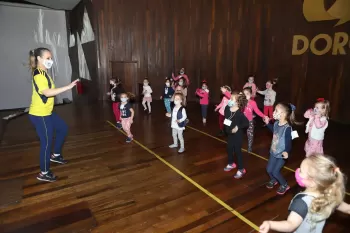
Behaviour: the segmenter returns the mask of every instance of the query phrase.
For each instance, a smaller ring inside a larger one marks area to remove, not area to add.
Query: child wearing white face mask
[[[206,124],[207,113],[209,102],[209,90],[207,84],[206,80],[202,81],[202,87],[200,90],[199,87],[196,91],[196,95],[200,97],[200,103],[202,116],[202,120],[204,125]]]
[[[120,96],[121,104],[120,103],[121,121],[122,127],[127,136],[126,142],[129,143],[133,140],[133,136],[130,129],[133,122],[134,115],[134,111],[129,102],[129,97],[126,93],[122,93]]]
[[[270,80],[266,82],[266,90],[263,91],[257,90],[257,93],[264,95],[264,115],[268,116],[271,120],[273,118],[272,113],[273,115],[273,109],[276,98],[276,92],[272,89],[273,85],[274,85],[277,83],[278,79],[273,79],[275,80]]]
[[[318,153],[323,154],[323,142],[325,131],[328,126],[328,121],[330,109],[330,102],[322,98],[319,98],[315,104],[315,108],[309,110],[305,112],[304,117],[309,119],[309,120],[306,126],[306,133],[308,133],[308,139],[305,144],[304,148],[306,153],[306,157],[307,157],[314,153]]]
[[[256,85],[254,82],[254,76],[250,75],[252,76],[249,76],[248,81],[243,87],[244,90],[246,88],[249,87],[252,89],[252,99],[253,101],[256,95],[257,90]]]
[[[171,86],[171,83],[169,79],[167,78],[166,78],[165,82],[165,86],[164,88],[163,95],[159,98],[164,100],[164,104],[167,112],[166,115],[167,117],[171,117],[171,100],[175,91],[174,90]]]
[[[296,124],[298,125],[302,123],[296,122],[295,115],[296,106],[290,104],[278,103],[272,116],[275,120],[274,124],[269,123],[269,118],[263,118],[269,130],[273,133],[273,137],[270,149],[270,154],[267,166],[267,172],[270,177],[270,181],[266,185],[267,189],[271,189],[279,183],[280,185],[277,191],[277,194],[282,195],[286,193],[290,188],[281,173],[281,169],[282,169],[286,161],[290,156],[292,145],[292,129],[291,125]]]
[[[174,104],[175,104],[174,108],[172,112],[171,120],[171,124],[173,140],[173,144],[168,147],[171,148],[177,148],[178,146],[178,139],[180,142],[180,149],[177,151],[182,154],[185,150],[184,143],[183,132],[185,129],[186,122],[187,116],[185,108],[182,106],[183,100],[183,95],[180,93],[176,93],[174,96]]]
[[[152,95],[151,95],[153,91],[152,92],[152,88],[149,86],[149,82],[148,78],[145,78],[143,82],[143,90],[142,94],[144,95],[143,99],[142,104],[144,108],[144,111],[147,111],[147,107],[148,105],[148,109],[150,115],[151,113],[151,109]],[[146,103],[147,101],[147,106],[146,107]]]

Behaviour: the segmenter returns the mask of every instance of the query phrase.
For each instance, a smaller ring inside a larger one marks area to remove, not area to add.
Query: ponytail
[[[293,104],[289,103],[290,104],[283,103],[279,103],[278,106],[282,107],[284,110],[286,114],[287,121],[292,125],[300,125],[304,123],[296,120],[295,112],[296,108]]]
[[[318,214],[313,217],[317,217],[313,221],[319,221],[323,220],[327,218],[331,215],[333,211],[343,200],[345,196],[345,176],[336,165],[332,158],[324,155],[316,154],[311,156],[306,159],[311,167],[310,174],[309,174],[316,184],[316,188],[320,193],[320,195],[314,199],[311,204],[310,209],[311,213]]]

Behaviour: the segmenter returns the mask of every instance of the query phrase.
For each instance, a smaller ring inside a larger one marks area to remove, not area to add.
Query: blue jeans
[[[281,185],[286,185],[287,183],[287,182],[284,178],[281,173],[281,169],[282,169],[285,163],[285,159],[281,158],[277,158],[271,155],[270,155],[267,166],[267,172],[272,180],[275,181],[277,180]]]
[[[207,115],[208,105],[201,105],[201,110],[202,118],[206,119],[207,117]]]
[[[57,154],[61,154],[62,147],[66,136],[68,131],[68,127],[64,121],[56,114],[52,112],[52,115],[46,116],[39,116],[29,115],[30,120],[34,126],[36,130],[38,136],[40,140],[40,168],[42,172],[46,172],[50,170],[50,160],[52,144],[54,133],[56,130],[56,136],[55,140],[54,153]]]
[[[171,99],[169,98],[164,98],[164,103],[167,113],[171,113],[171,104],[170,106],[171,102]]]

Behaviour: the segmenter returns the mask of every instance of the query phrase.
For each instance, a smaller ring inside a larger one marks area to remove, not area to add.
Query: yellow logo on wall
[[[345,23],[349,21],[350,19],[350,0],[336,0],[336,1],[327,11],[325,8],[324,4],[324,0],[304,0],[303,7],[303,13],[305,18],[308,22],[323,21],[330,20],[334,20],[338,19],[339,20],[335,26],[337,26]]]
[[[323,33],[317,35],[309,41],[307,37],[303,35],[293,35],[292,55],[300,55],[305,53],[310,48],[311,52],[315,55],[324,55],[330,52],[333,55],[346,55],[347,53],[346,49],[350,46],[348,33],[344,32],[335,32],[333,36]],[[325,9],[324,0],[304,0],[303,7],[303,12],[305,19],[309,22],[323,21],[334,20],[339,20],[334,26],[338,26],[350,21],[350,0],[336,0],[332,6],[327,10]],[[324,42],[320,45],[316,46],[316,42],[320,40]]]

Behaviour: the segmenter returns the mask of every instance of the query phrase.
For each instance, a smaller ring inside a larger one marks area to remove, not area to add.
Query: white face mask
[[[53,63],[53,61],[51,60],[46,59],[43,61],[43,66],[44,64],[45,68],[50,69],[52,67]]]
[[[273,114],[273,118],[276,120],[280,120],[281,116],[281,114],[279,113],[274,112]]]
[[[126,101],[127,103],[128,98],[124,97],[120,99],[122,100],[121,101],[125,103]]]
[[[170,87],[170,83],[166,83],[166,86],[169,87]]]
[[[249,83],[253,83],[255,81],[253,79],[249,79],[248,81]]]
[[[183,85],[183,81],[180,81],[179,84],[181,87]]]
[[[179,100],[175,100],[174,103],[176,105],[180,105],[181,103],[181,101]]]
[[[202,86],[202,89],[205,90],[207,89],[206,86]]]
[[[148,83],[146,82],[144,82],[144,86],[148,86]]]

